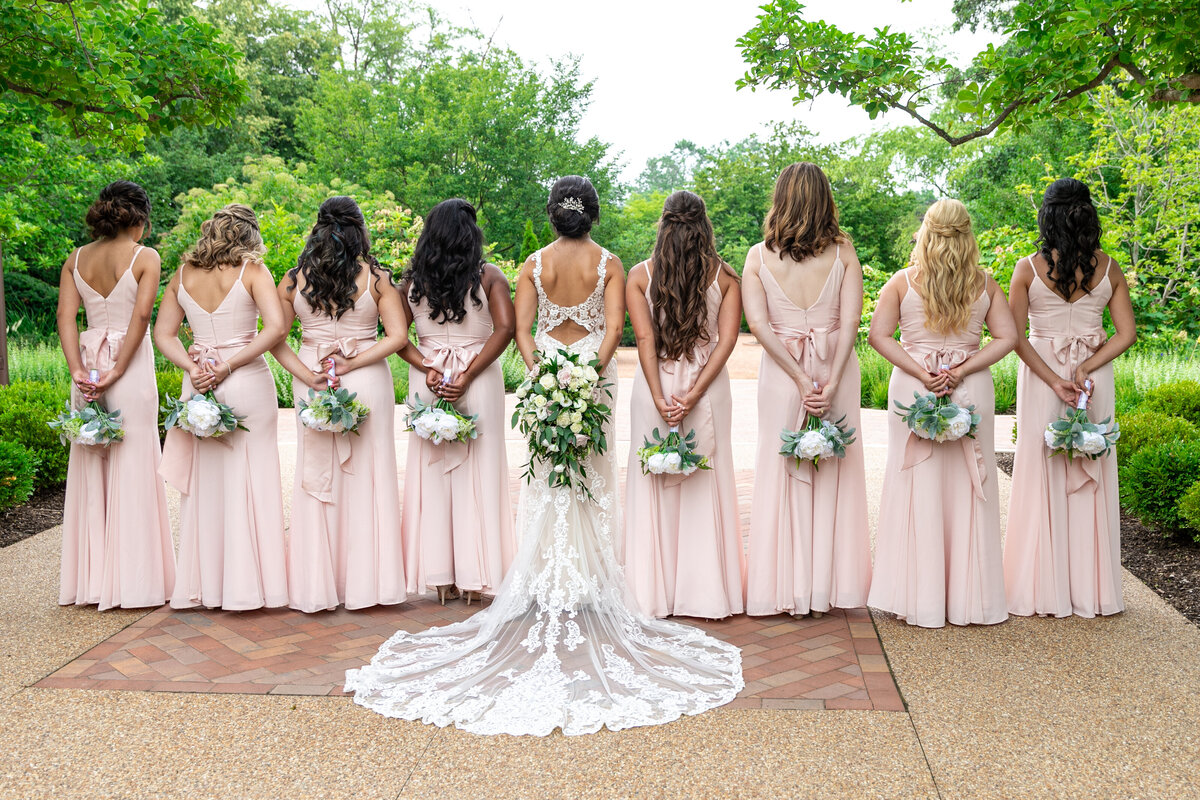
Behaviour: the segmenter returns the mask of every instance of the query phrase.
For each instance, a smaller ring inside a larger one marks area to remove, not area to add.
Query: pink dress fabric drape
[[[807,422],[794,381],[765,351],[759,369],[758,400],[759,430],[749,542],[746,613],[753,615],[796,614],[864,606],[871,582],[871,559],[860,413],[860,372],[857,357],[851,352],[826,418],[858,431],[844,458],[824,459],[817,468],[779,455],[781,430],[797,430]],[[838,256],[817,299],[807,310],[790,301],[765,263],[760,268],[771,329],[810,378],[823,385],[828,381],[840,334],[840,287],[846,268]]]
[[[1017,392],[1017,440],[1004,555],[1005,579],[1010,613],[1091,617],[1118,613],[1124,609],[1120,555],[1120,518],[1117,467],[1114,453],[1098,459],[1051,457],[1042,437],[1047,426],[1067,410],[1066,404],[1022,362],[1019,368]],[[1037,276],[1029,288],[1029,341],[1048,366],[1064,379],[1071,380],[1077,367],[1106,341],[1102,315],[1113,293],[1107,273],[1111,259],[1103,278],[1092,292],[1069,304]],[[1113,368],[1111,362],[1092,373],[1093,388],[1088,417],[1097,422],[1114,416],[1115,392]]]
[[[911,405],[914,393],[927,394],[921,382],[896,367],[889,385],[888,456],[885,470],[876,543],[875,570],[868,603],[921,627],[1000,623],[1007,619],[1004,585],[994,445],[994,387],[989,369],[969,374],[951,396],[959,406],[973,405],[981,418],[974,439],[964,437],[954,442],[936,443],[915,436],[895,411],[897,401]],[[902,346],[920,364],[932,371],[942,365],[957,366],[980,349],[980,337],[991,298],[985,291],[973,305],[968,326],[961,332],[943,335],[926,329],[923,302],[911,285],[901,301],[900,325]]]
[[[408,592],[425,593],[429,587],[453,584],[464,590],[494,594],[512,562],[516,549],[505,442],[504,381],[499,359],[477,376],[454,406],[465,415],[477,415],[478,438],[465,443],[434,444],[410,433],[405,482],[403,533]],[[427,366],[459,376],[477,355],[494,330],[486,294],[480,289],[477,293],[482,305],[477,307],[472,297],[465,300],[466,317],[457,324],[431,320],[428,303],[410,301],[420,350]],[[426,388],[424,372],[410,368],[410,395],[428,403],[436,399]]]
[[[344,605],[349,609],[400,603],[406,599],[400,528],[400,496],[396,473],[394,385],[385,359],[340,376],[340,386],[353,393],[372,410],[355,433],[318,432],[301,425],[297,414],[298,447],[288,546],[288,582],[291,607],[308,613]],[[338,352],[347,357],[369,350],[376,343],[379,316],[376,302],[368,288],[338,320],[314,309],[298,292],[293,305],[303,330],[299,358],[310,370],[323,371],[322,360]],[[294,402],[309,399],[309,387],[293,380]]]
[[[72,445],[66,485],[59,603],[64,604],[97,604],[100,610],[116,607],[150,607],[164,604],[175,586],[175,559],[164,486],[159,474],[158,399],[152,346],[147,331],[124,375],[110,387],[100,401],[107,410],[120,410],[126,437],[106,447]],[[106,372],[114,366],[132,316],[138,292],[132,272],[133,261],[106,298],[98,293],[78,274],[78,255],[72,277],[84,303],[88,328],[79,335],[84,369]],[[80,408],[87,402],[72,389],[73,407]]]

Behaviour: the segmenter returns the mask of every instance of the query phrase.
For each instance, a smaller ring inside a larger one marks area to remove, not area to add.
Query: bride
[[[386,716],[455,726],[477,734],[549,735],[556,727],[570,735],[664,723],[726,704],[743,688],[740,650],[689,626],[642,616],[634,603],[614,554],[614,537],[618,532],[615,459],[611,450],[588,458],[586,487],[549,488],[545,465],[538,465],[522,492],[517,517],[518,553],[493,602],[468,620],[415,633],[398,631],[363,669],[347,671],[346,685],[357,703]],[[531,256],[522,269],[516,293],[517,342],[527,366],[556,349],[597,355],[612,387],[615,408],[616,368],[612,361],[624,322],[624,273],[620,261],[591,240],[588,232],[599,217],[598,195],[588,179],[571,175],[555,182],[546,208],[559,239]],[[529,334],[536,316],[536,335]]]

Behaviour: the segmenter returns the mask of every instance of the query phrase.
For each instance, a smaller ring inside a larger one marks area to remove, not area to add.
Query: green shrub
[[[26,273],[10,271],[4,275],[4,285],[7,319],[10,325],[20,324],[18,331],[21,336],[46,337],[57,337],[57,315],[58,287],[50,284]]]
[[[17,344],[10,348],[10,372],[13,382],[41,382],[69,389],[71,382],[69,368],[61,348],[56,344],[48,342]]]
[[[5,510],[24,503],[33,493],[39,461],[38,456],[17,442],[0,441],[0,510]]]
[[[1193,541],[1200,545],[1200,481],[1196,481],[1188,490],[1180,500],[1179,509],[1179,514],[1185,525],[1190,531]]]
[[[856,346],[856,354],[859,360],[861,379],[860,397],[862,406],[867,408],[886,409],[888,404],[888,387],[892,370],[892,365],[867,344],[861,343]]]
[[[1015,412],[1017,375],[1019,360],[1015,353],[1010,353],[991,367],[994,386],[994,410],[996,414],[1009,414]]]
[[[1156,411],[1172,416],[1181,417],[1200,426],[1200,382],[1192,380],[1183,380],[1157,386],[1146,392],[1141,406],[1142,410]]]
[[[389,356],[387,362],[392,375],[396,405],[402,405],[406,403],[409,390],[409,380],[408,375],[409,365],[398,356]]]
[[[1180,499],[1200,478],[1200,441],[1188,441],[1175,441],[1144,448],[1130,459],[1120,471],[1120,491],[1122,504],[1144,522],[1158,525],[1170,532],[1178,531],[1186,525],[1180,514]]]
[[[155,375],[160,407],[165,405],[167,398],[180,398],[182,393],[182,372],[176,368],[172,367],[170,369],[157,371]]]
[[[273,377],[276,391],[277,404],[279,408],[290,408],[294,406],[293,388],[292,383],[293,377],[273,356],[267,355],[267,362]]]
[[[1118,417],[1121,433],[1116,449],[1118,464],[1123,466],[1135,454],[1145,448],[1173,441],[1187,441],[1200,440],[1200,428],[1183,418],[1170,416],[1156,411],[1140,410]]]
[[[523,382],[526,372],[526,366],[515,343],[511,343],[500,358],[504,379],[505,392],[513,392]]]
[[[60,485],[65,482],[70,449],[61,444],[58,433],[47,426],[47,422],[63,410],[69,395],[68,388],[41,382],[21,382],[0,388],[0,439],[21,444],[35,455],[39,462],[35,480],[35,489],[41,489]]]

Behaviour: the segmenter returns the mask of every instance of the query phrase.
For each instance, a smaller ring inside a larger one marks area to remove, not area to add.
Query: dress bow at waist
[[[427,367],[443,374],[450,374],[460,377],[478,355],[483,345],[482,341],[457,344],[444,343],[433,346],[428,355],[424,358],[422,363]]]
[[[659,374],[664,400],[670,405],[673,395],[683,395],[690,391],[708,362],[715,347],[714,341],[695,347],[690,358],[683,358],[673,361],[659,360]],[[700,398],[693,409],[680,421],[679,430],[685,436],[690,429],[696,432],[695,449],[699,455],[712,456],[716,441],[715,422],[711,404],[707,395]],[[681,483],[687,476],[680,474],[660,476],[665,486],[672,486]]]
[[[1102,331],[1096,331],[1086,334],[1058,335],[1042,335],[1035,331],[1030,334],[1031,339],[1049,340],[1055,358],[1062,366],[1071,367],[1076,367],[1097,351],[1107,340],[1106,334]]]
[[[772,326],[772,330],[780,340],[789,354],[799,363],[810,378],[816,380],[816,373],[819,362],[823,362],[828,358],[829,340],[838,330],[827,328],[799,329]]]
[[[978,348],[971,350],[963,348],[943,348],[931,350],[923,353],[912,351],[906,345],[905,349],[929,372],[934,373],[938,371],[943,367],[950,368],[957,367],[979,351]]]

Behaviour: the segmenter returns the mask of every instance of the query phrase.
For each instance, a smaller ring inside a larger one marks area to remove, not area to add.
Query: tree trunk
[[[10,381],[8,352],[6,308],[4,292],[2,241],[0,241],[0,385],[9,385]]]

